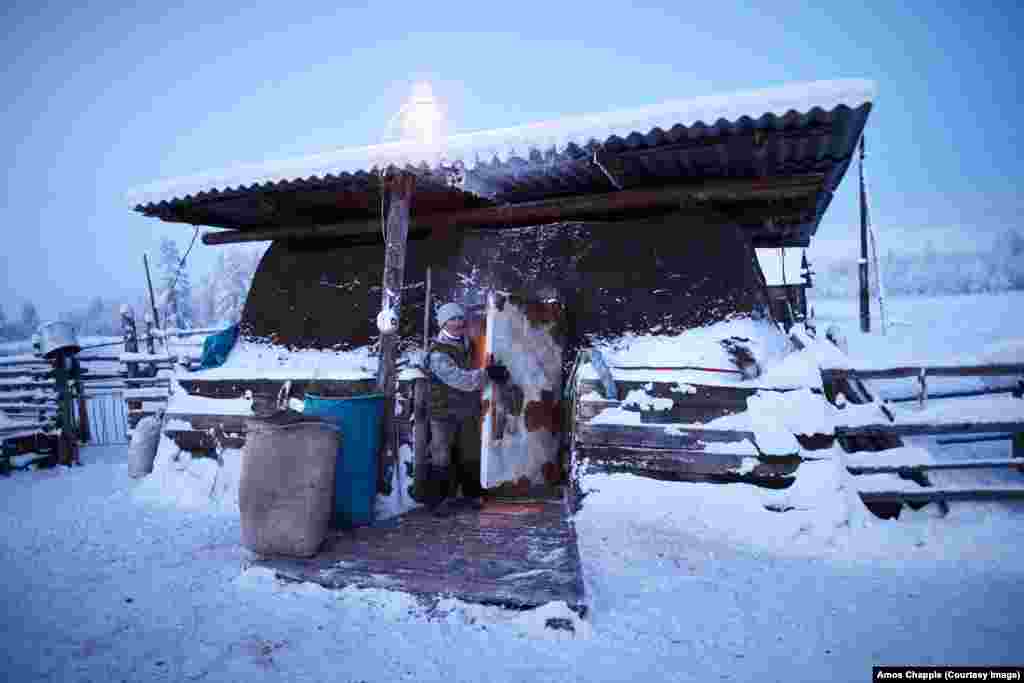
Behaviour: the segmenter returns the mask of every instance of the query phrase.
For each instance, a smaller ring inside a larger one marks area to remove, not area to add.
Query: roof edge
[[[789,84],[778,87],[665,101],[659,104],[604,113],[579,115],[511,127],[455,134],[431,144],[403,141],[338,149],[280,161],[240,165],[231,168],[164,180],[131,189],[124,196],[131,208],[188,197],[202,192],[231,190],[290,180],[358,173],[391,166],[435,167],[461,165],[470,169],[481,162],[504,161],[513,156],[529,154],[530,150],[561,151],[571,144],[584,145],[593,140],[603,141],[613,136],[626,137],[635,131],[644,135],[657,128],[667,130],[678,125],[690,127],[700,124],[711,127],[723,120],[731,122],[744,118],[757,119],[773,115],[781,117],[791,112],[801,114],[817,109],[830,111],[840,106],[855,108],[875,100],[878,88],[874,81],[865,79],[843,79]]]

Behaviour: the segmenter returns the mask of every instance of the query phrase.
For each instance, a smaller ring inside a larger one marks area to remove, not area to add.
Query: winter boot
[[[439,493],[434,500],[436,501],[431,507],[432,513],[438,517],[446,517],[451,515],[455,510],[454,497],[450,494],[454,493],[453,488],[450,481],[451,471],[450,467],[443,467],[431,466],[431,474],[432,488]]]
[[[421,464],[417,464],[415,468],[413,498],[417,502],[432,508],[437,502],[440,497],[438,492],[434,490],[435,486],[431,478],[431,467],[428,462]]]

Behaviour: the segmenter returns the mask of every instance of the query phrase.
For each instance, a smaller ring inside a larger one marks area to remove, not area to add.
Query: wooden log
[[[728,430],[688,429],[669,432],[662,428],[631,425],[583,423],[576,426],[577,441],[584,446],[616,446],[640,448],[665,448],[683,450],[700,450],[703,443],[738,443],[746,439],[754,446],[755,440],[753,432]]]
[[[1017,468],[1024,471],[1024,460],[1011,458],[1009,459],[984,459],[964,461],[935,463],[923,463],[910,465],[888,464],[865,464],[847,465],[847,470],[852,474],[905,473],[909,474],[937,470],[975,469],[996,468]]]
[[[835,431],[837,438],[867,435],[884,435],[907,436],[937,434],[1009,432],[1014,433],[1024,430],[1024,422],[1016,422],[1012,421],[994,422],[981,423],[963,422],[935,423],[907,423],[873,424],[857,426],[836,426]]]
[[[23,369],[0,369],[0,378],[5,379],[11,379],[25,377],[33,380],[37,380],[48,377],[52,372],[52,368],[25,368]]]
[[[404,282],[405,256],[409,226],[409,218],[415,185],[415,176],[407,172],[401,172],[384,180],[388,201],[388,208],[381,311],[391,311],[400,321],[402,289]],[[377,376],[378,390],[385,395],[384,443],[379,460],[377,489],[380,493],[390,494],[391,474],[397,460],[397,446],[391,426],[393,416],[396,374],[395,363],[397,357],[398,329],[382,332],[380,339],[380,357]]]
[[[941,502],[1024,499],[1024,487],[992,487],[990,488],[926,488],[910,491],[901,491],[897,490],[889,491],[860,491],[859,495],[865,503],[904,503],[925,504],[935,502]]]

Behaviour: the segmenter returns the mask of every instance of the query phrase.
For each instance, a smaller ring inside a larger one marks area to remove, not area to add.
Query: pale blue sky
[[[123,197],[128,189],[151,181],[244,163],[277,159],[328,149],[377,142],[414,80],[427,78],[447,104],[457,132],[807,80],[860,77],[877,80],[880,94],[868,126],[869,169],[876,223],[904,242],[937,238],[943,245],[1019,225],[1024,134],[1021,118],[1020,40],[1012,32],[1024,23],[1024,13],[1012,2],[988,3],[980,10],[949,2],[793,3],[677,3],[604,6],[563,2],[467,3],[275,3],[245,9],[209,1],[128,5],[107,2],[8,5],[1,18],[0,81],[6,102],[0,110],[0,149],[5,150],[1,201],[6,238],[0,269],[0,302],[11,317],[31,298],[46,318],[95,295],[122,296],[143,289],[142,252],[155,256],[160,236],[169,235],[185,249],[193,230],[133,214]],[[857,220],[854,176],[849,174],[819,231],[820,251],[834,253],[854,232]],[[212,265],[218,250],[198,243],[190,260],[194,281]]]

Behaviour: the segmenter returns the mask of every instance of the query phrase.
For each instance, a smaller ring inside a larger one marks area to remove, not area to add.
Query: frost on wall
[[[405,261],[405,282],[401,295],[399,337],[402,351],[422,343],[427,267],[431,268],[432,304],[454,299],[471,307],[482,304],[488,289],[520,295],[533,300],[560,299],[568,310],[565,333],[569,349],[587,341],[650,331],[668,335],[740,314],[755,315],[762,311],[752,250],[737,227],[703,224],[691,216],[670,215],[621,222],[556,224],[508,230],[473,230],[409,241]],[[329,242],[273,243],[259,267],[243,317],[243,333],[289,347],[351,349],[375,343],[378,335],[375,319],[380,309],[384,249],[382,244],[347,246]],[[431,319],[431,332],[436,334],[436,323]]]

